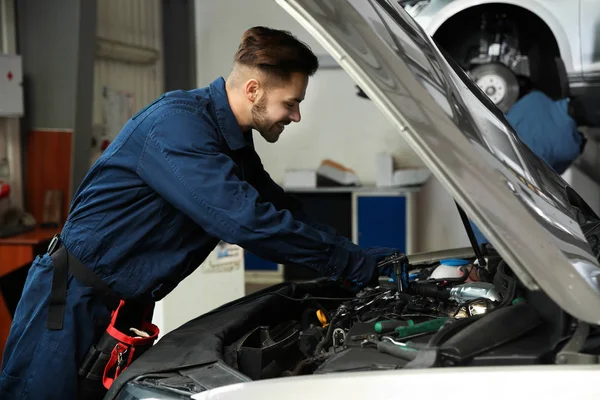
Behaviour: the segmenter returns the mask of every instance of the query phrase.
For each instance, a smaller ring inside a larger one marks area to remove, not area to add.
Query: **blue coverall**
[[[119,134],[89,171],[74,197],[69,216],[61,235],[64,245],[73,255],[107,282],[124,299],[147,296],[158,302],[199,266],[220,240],[239,245],[259,256],[280,263],[296,263],[314,268],[326,276],[364,280],[373,270],[355,271],[355,276],[347,276],[346,267],[360,265],[364,253],[349,240],[338,235],[331,229],[312,222],[267,174],[253,146],[251,132],[242,132],[228,103],[224,79],[219,77],[209,87],[188,91],[176,91],[165,94],[130,119]],[[110,313],[101,300],[92,296],[91,291],[69,275],[63,330],[48,330],[46,326],[53,268],[51,258],[46,254],[35,259],[29,273],[21,300],[18,305],[4,353],[0,383],[0,399],[5,400],[20,398],[42,399],[71,399],[77,397],[78,367],[89,348],[107,326]]]
[[[582,136],[578,131],[576,121],[568,114],[568,99],[553,100],[541,91],[534,90],[524,96],[513,105],[505,116],[523,143],[527,145],[533,153],[543,160],[558,174],[562,174],[579,155],[581,150]],[[480,245],[488,241],[473,223],[472,224],[477,241]]]
[[[582,136],[578,131],[576,121],[568,114],[568,99],[553,100],[541,91],[534,90],[521,98],[507,113],[506,117],[520,138],[532,151],[558,173],[562,174],[579,155],[581,150]]]

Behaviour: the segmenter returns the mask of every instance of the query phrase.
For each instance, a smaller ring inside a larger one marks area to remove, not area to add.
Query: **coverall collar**
[[[231,150],[238,150],[246,146],[252,146],[251,131],[243,132],[238,123],[229,104],[226,92],[224,78],[220,77],[211,83],[209,87],[211,99],[214,105],[220,131]]]

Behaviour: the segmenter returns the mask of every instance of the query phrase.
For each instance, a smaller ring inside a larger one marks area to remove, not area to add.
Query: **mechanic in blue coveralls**
[[[519,80],[521,97],[506,114],[507,119],[523,143],[529,147],[531,151],[548,164],[557,174],[563,174],[570,165],[583,151],[586,139],[578,129],[577,124],[574,118],[576,114],[575,106],[569,98],[554,100],[541,91],[532,87],[530,80],[526,77],[520,75]],[[472,223],[477,241],[480,245],[488,241]]]
[[[75,195],[64,229],[45,254],[34,261],[13,321],[3,357],[0,390],[0,399],[69,399],[88,396],[78,392],[78,369],[88,350],[106,329],[111,313],[108,306],[115,297],[152,304],[166,295],[199,266],[220,240],[239,245],[260,257],[279,263],[296,263],[318,270],[323,276],[363,285],[378,274],[376,261],[393,250],[382,248],[361,249],[329,227],[317,224],[304,214],[298,204],[271,180],[254,148],[252,130],[257,130],[266,141],[275,143],[289,123],[301,121],[300,104],[305,97],[308,81],[318,68],[318,60],[308,47],[287,32],[256,26],[245,32],[235,56],[232,70],[226,81],[220,77],[205,88],[167,93],[132,117],[87,174]]]

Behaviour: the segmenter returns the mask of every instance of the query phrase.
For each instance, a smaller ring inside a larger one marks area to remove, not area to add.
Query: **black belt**
[[[66,250],[58,234],[52,240],[48,248],[48,253],[52,259],[54,267],[47,324],[47,328],[53,330],[61,330],[63,327],[67,290],[68,272],[83,285],[92,289],[93,294],[101,298],[110,310],[115,310],[118,306],[121,299],[105,282],[88,267],[83,264],[70,253]]]

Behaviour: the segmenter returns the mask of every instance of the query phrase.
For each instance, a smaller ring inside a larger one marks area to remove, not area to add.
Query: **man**
[[[304,264],[333,279],[343,278],[359,286],[368,282],[376,273],[376,260],[391,250],[378,248],[362,250],[330,228],[313,223],[268,175],[254,149],[251,131],[256,130],[269,142],[276,142],[289,123],[301,121],[299,106],[305,96],[308,81],[318,67],[317,59],[310,49],[287,32],[255,26],[244,33],[228,81],[219,78],[205,88],[167,93],[132,117],[88,173],[74,197],[69,216],[58,241],[49,249],[49,253],[37,258],[31,268],[21,300],[18,306],[4,354],[2,375],[0,379],[0,397],[4,400],[19,398],[76,398],[78,394],[78,370],[87,352],[107,327],[114,298],[152,304],[165,296],[183,279],[197,268],[220,240],[239,245],[261,257],[277,262]]]

